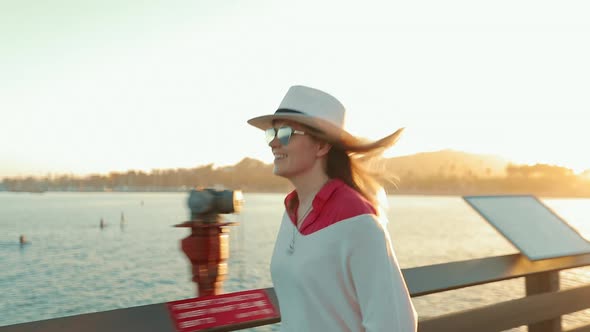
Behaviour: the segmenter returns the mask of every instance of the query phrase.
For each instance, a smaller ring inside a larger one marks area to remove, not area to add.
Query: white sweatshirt
[[[281,332],[365,331],[376,332],[390,331],[401,332],[415,332],[417,328],[417,317],[395,256],[388,233],[383,228],[375,215],[364,214],[341,221],[308,235],[301,235],[285,212],[277,238],[271,262],[271,273],[274,286],[279,302],[282,320],[281,325]],[[289,248],[294,237],[294,250],[291,254]]]

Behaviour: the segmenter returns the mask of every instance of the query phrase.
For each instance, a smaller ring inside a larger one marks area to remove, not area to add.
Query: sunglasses
[[[266,142],[269,143],[274,140],[275,136],[279,140],[280,144],[284,146],[288,145],[290,139],[293,134],[305,135],[305,132],[297,130],[295,130],[289,126],[283,126],[279,128],[270,128],[265,130]]]

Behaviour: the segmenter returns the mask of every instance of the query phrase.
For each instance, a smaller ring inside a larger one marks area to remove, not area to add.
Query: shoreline
[[[495,192],[481,191],[470,191],[460,192],[442,191],[395,191],[387,192],[387,196],[484,196],[507,195],[521,196],[522,195],[531,195],[539,197],[548,198],[573,199],[590,199],[590,195],[576,194],[561,194],[542,192],[529,192],[523,191],[505,192],[493,191]],[[12,191],[8,190],[0,191],[0,193],[33,194],[42,195],[48,193],[186,193],[193,189],[189,189],[151,190],[58,190],[36,191]],[[222,190],[240,190],[245,194],[287,194],[291,189],[286,191],[272,190],[257,190],[255,191],[236,189],[227,188]]]

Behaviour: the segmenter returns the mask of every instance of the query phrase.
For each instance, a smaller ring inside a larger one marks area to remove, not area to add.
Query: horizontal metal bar
[[[160,332],[174,332],[176,331],[173,325],[165,303],[156,304],[99,312],[66,317],[57,318],[0,327],[0,332],[57,332],[61,331],[68,332],[80,331],[87,332],[103,332],[108,331],[121,332],[125,331]]]
[[[403,269],[402,271],[411,296],[416,297],[456,289],[515,278],[522,277],[533,274],[568,269],[590,265],[590,254],[571,256],[535,261],[531,261],[521,254],[508,255],[445,263],[419,267]]]
[[[404,269],[402,271],[412,298],[439,292],[515,278],[543,272],[556,271],[590,265],[590,254],[535,261],[531,261],[521,254],[509,255],[461,261]],[[59,318],[0,327],[0,332],[43,331],[77,331],[84,325],[84,332],[113,331],[174,331],[169,316],[165,303],[151,305]],[[255,321],[239,327],[244,328],[276,323],[277,321]],[[278,302],[273,288],[266,288],[267,292],[278,309]],[[217,329],[217,331],[233,331],[234,327],[230,329]]]
[[[586,326],[581,326],[570,330],[564,331],[567,332],[590,332],[590,325],[584,325]]]
[[[159,303],[150,305],[127,308],[51,319],[5,326],[0,327],[0,332],[108,332],[129,332],[133,331],[150,332],[175,332],[176,330],[173,325],[166,303]],[[281,320],[278,318],[259,320],[227,326],[202,330],[205,332],[214,332],[233,331],[253,327],[277,323]],[[271,301],[278,308],[278,301],[273,287],[265,289]]]
[[[506,330],[511,328],[547,320],[567,314],[585,309],[590,307],[590,285],[588,285],[557,292],[552,292],[535,295],[485,306],[478,308],[448,314],[419,321],[419,332],[428,332],[451,331],[460,332],[464,331],[493,332]]]

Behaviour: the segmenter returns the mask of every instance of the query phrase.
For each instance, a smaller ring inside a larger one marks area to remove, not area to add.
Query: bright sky
[[[0,1],[0,176],[58,173],[88,174],[141,169],[192,167],[212,163],[219,166],[233,164],[247,156],[271,163],[272,157],[261,132],[245,123],[251,117],[274,112],[290,85],[303,84],[324,90],[339,98],[348,109],[348,128],[353,134],[377,139],[401,127],[407,127],[404,137],[387,153],[388,157],[450,148],[469,152],[493,154],[518,162],[559,164],[579,171],[590,168],[590,130],[584,116],[590,113],[590,5],[583,1],[353,1],[196,1],[98,1],[59,0],[53,1]]]

